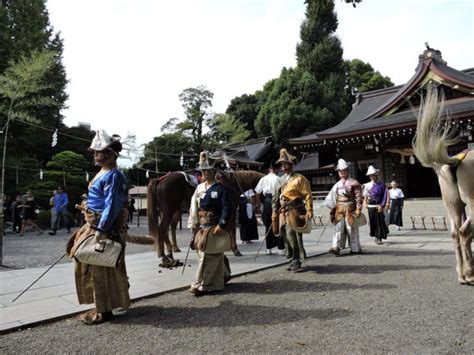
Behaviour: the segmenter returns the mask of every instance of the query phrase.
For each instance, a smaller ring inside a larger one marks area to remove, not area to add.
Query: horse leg
[[[163,235],[163,241],[165,248],[166,256],[171,259],[173,259],[173,253],[170,241],[169,240],[169,232],[170,220],[168,217],[165,224],[165,220],[163,220],[161,225],[160,226],[160,234]]]
[[[173,257],[170,243],[168,237],[168,232],[170,220],[171,218],[167,215],[162,214],[161,222],[158,229],[158,257],[160,257],[162,262],[158,266],[165,268],[171,268],[177,266],[177,261]],[[166,254],[165,251],[165,246],[166,248]]]
[[[450,234],[453,243],[456,260],[456,270],[458,277],[458,281],[461,285],[466,283],[462,275],[462,258],[460,242],[459,233],[459,224],[456,224],[456,220],[454,218],[450,218],[451,228]]]
[[[474,228],[473,223],[470,216],[462,225],[459,231],[461,250],[462,264],[462,268],[461,272],[464,279],[467,284],[474,284],[473,262],[472,257],[472,251],[471,246]]]
[[[229,231],[229,233],[231,237],[231,245],[234,256],[243,256],[243,255],[238,248],[236,242],[236,229],[234,226],[233,231]]]
[[[466,282],[462,272],[463,268],[463,261],[459,231],[462,224],[462,218],[465,204],[461,201],[455,179],[448,165],[443,165],[439,171],[438,180],[440,187],[443,201],[448,213],[450,221],[450,235],[453,243],[456,260],[456,270],[458,277],[458,282],[461,284],[466,284]]]
[[[153,233],[153,237],[155,238],[155,244],[157,252],[157,256],[160,258],[161,258],[165,255],[164,250],[164,244],[160,234],[160,230],[159,228],[161,224],[161,221],[158,225],[158,228],[157,228],[155,233]],[[162,220],[162,218],[160,215],[160,220]]]
[[[172,223],[173,218],[169,218],[168,220],[167,218],[167,225],[166,230],[164,230],[166,238],[164,238],[164,242],[166,246],[167,253],[166,256],[170,265],[170,267],[175,267],[183,265],[184,264],[177,259],[174,259],[173,253],[174,249],[171,242],[170,243],[169,232],[169,227],[173,222]]]
[[[181,251],[177,244],[176,234],[177,226],[181,217],[181,212],[179,211],[177,211],[174,215],[170,225],[171,233],[171,241],[172,251],[175,252],[181,252]]]
[[[234,213],[230,216],[228,226],[228,230],[231,237],[231,246],[234,256],[243,256],[241,252],[239,250],[237,246],[236,237],[236,214],[234,210]]]

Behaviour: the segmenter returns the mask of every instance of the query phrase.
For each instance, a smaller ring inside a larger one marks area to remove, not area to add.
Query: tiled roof
[[[271,149],[273,143],[271,137],[262,137],[254,140],[250,140],[242,144],[237,144],[229,146],[228,148],[233,151],[238,152],[247,152],[248,158],[252,160],[257,161],[263,157],[264,157],[267,152]]]
[[[474,112],[474,68],[467,69],[462,71],[449,67],[441,57],[441,53],[436,50],[428,49],[422,54],[414,75],[406,84],[394,87],[367,92],[359,94],[351,112],[341,123],[328,129],[310,135],[289,139],[289,143],[293,145],[312,143],[330,138],[344,137],[392,128],[401,128],[415,126],[418,109],[407,109],[405,103],[421,86],[425,85],[428,78],[439,82],[465,94],[464,97],[445,100],[445,111],[452,117],[463,117]]]

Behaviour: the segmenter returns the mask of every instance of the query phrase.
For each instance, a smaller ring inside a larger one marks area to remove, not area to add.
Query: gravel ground
[[[60,229],[55,236],[49,235],[46,229],[43,234],[39,235],[35,232],[27,232],[24,236],[20,236],[9,233],[3,236],[3,266],[0,266],[0,272],[8,270],[17,269],[29,268],[41,266],[48,266],[54,263],[65,251],[66,244],[70,237],[65,229]],[[155,251],[153,245],[142,245],[127,243],[126,254],[133,254]],[[136,235],[147,235],[148,231],[146,219],[141,217],[141,226],[132,225],[130,229],[130,233]],[[189,239],[189,229],[183,229],[177,233],[179,242],[185,244],[185,240]],[[65,257],[58,263],[63,263],[72,262],[69,258]]]
[[[359,256],[336,257],[325,255],[309,259],[304,264],[306,272],[293,274],[280,267],[266,270],[233,279],[228,285],[226,291],[197,298],[184,290],[134,302],[128,313],[117,317],[111,322],[92,327],[83,325],[71,318],[3,335],[0,345],[0,354],[34,353],[255,353],[280,353],[409,354],[474,354],[474,318],[472,309],[474,287],[458,285],[455,277],[453,253],[428,251],[395,249],[391,247],[374,247],[364,249],[365,253]]]

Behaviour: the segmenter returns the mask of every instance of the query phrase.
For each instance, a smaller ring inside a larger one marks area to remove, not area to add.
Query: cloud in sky
[[[102,129],[125,136],[129,132],[135,133],[139,143],[145,143],[160,134],[160,127],[171,117],[183,118],[184,114],[178,96],[185,88],[205,85],[214,93],[213,108],[214,112],[224,112],[232,98],[261,89],[268,80],[278,77],[282,66],[290,67],[296,65],[295,48],[299,38],[300,25],[304,18],[305,9],[304,0],[182,0],[172,1],[138,0],[48,0],[47,5],[54,31],[60,31],[64,40],[64,62],[68,76],[69,108],[64,111],[66,125],[72,126],[82,121],[91,123],[93,129]],[[337,33],[342,42],[345,59],[358,58],[370,63],[375,69],[388,76],[397,84],[405,83],[413,73],[427,40],[432,48],[441,50],[448,65],[460,70],[474,66],[474,2],[470,0],[399,0],[395,1],[365,0],[355,8],[341,1],[336,0],[339,25]]]

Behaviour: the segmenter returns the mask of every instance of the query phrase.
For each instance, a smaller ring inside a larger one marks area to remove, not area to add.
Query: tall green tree
[[[60,35],[54,32],[49,22],[49,16],[46,6],[46,0],[2,0],[0,10],[0,50],[0,75],[13,63],[18,62],[21,58],[30,56],[34,51],[39,52],[47,50],[53,53],[53,62],[45,76],[49,85],[46,93],[57,105],[48,107],[32,108],[30,114],[34,114],[41,127],[60,128],[63,118],[60,111],[65,107],[67,97],[66,88],[67,82],[65,70],[62,60],[63,44]],[[9,156],[18,157],[27,154],[43,163],[49,161],[54,153],[50,148],[52,138],[40,128],[14,121],[11,126],[11,133],[15,138],[9,147]],[[7,119],[0,113],[0,122]]]
[[[274,86],[278,81],[278,79],[273,79],[265,83],[262,90],[258,90],[255,94],[258,101],[258,105],[259,109],[254,124],[255,129],[259,137],[272,135],[272,128],[270,120],[272,116],[268,113],[260,114],[260,112],[265,104],[267,106],[271,104],[270,99],[271,101],[270,95],[272,91]]]
[[[313,133],[323,129],[332,125],[335,120],[334,115],[327,107],[332,104],[328,101],[322,101],[317,99],[324,95],[323,89],[309,72],[297,68],[283,69],[280,76],[275,82],[268,86],[269,91],[267,92],[265,101],[261,107],[256,124],[256,128],[261,132],[265,132],[267,126],[271,127],[271,133],[278,143],[285,144],[287,138]]]
[[[87,181],[84,172],[88,164],[84,156],[70,151],[63,151],[53,156],[51,161],[47,162],[46,167],[42,174],[42,179],[39,178],[39,174],[35,173],[35,179],[22,187],[22,191],[31,190],[34,194],[37,205],[43,210],[49,210],[49,199],[52,195],[52,191],[59,186],[64,186],[69,198],[70,203],[68,207],[69,211],[75,214],[74,204],[80,202],[82,194],[87,191]],[[26,160],[23,164],[27,164]]]
[[[58,129],[59,133],[56,146],[49,149],[55,154],[67,150],[72,151],[85,157],[88,163],[86,167],[90,172],[95,166],[92,153],[87,151],[95,134],[95,132],[88,129],[82,126],[77,126],[69,127],[62,125]],[[48,134],[50,141],[52,138],[52,134]]]
[[[0,113],[5,118],[1,124],[3,136],[1,169],[0,202],[0,265],[2,264],[3,244],[3,234],[4,218],[3,211],[5,184],[6,162],[8,142],[11,132],[9,128],[14,120],[26,122],[36,122],[35,110],[50,106],[55,106],[56,102],[50,97],[45,94],[50,86],[45,79],[46,74],[51,66],[53,61],[53,53],[49,51],[43,51],[41,52],[35,52],[29,57],[23,57],[16,63],[7,68],[4,73],[0,76]]]
[[[52,160],[47,163],[47,167],[51,169],[58,170],[62,170],[68,172],[82,172],[88,167],[88,163],[84,156],[71,151],[63,151],[53,156]]]
[[[80,196],[87,191],[87,182],[85,173],[90,165],[86,158],[82,155],[71,151],[62,151],[52,157],[52,160],[47,163],[47,170],[44,171],[44,180],[49,181],[54,181],[58,186],[63,185],[68,192],[69,197],[72,202],[80,200]],[[74,206],[68,206],[71,208]]]
[[[9,23],[8,14],[6,8],[6,0],[0,0],[0,73],[3,73],[8,66],[8,62],[10,58],[10,53],[12,49],[11,46],[11,39],[9,33]]]
[[[210,130],[210,137],[211,141],[215,143],[216,147],[221,147],[229,144],[233,144],[242,143],[250,137],[250,133],[247,129],[245,123],[237,119],[231,114],[215,114],[210,123],[211,132]]]
[[[232,100],[227,108],[225,113],[231,115],[238,121],[239,121],[245,125],[245,129],[250,133],[249,138],[257,138],[258,136],[257,132],[255,128],[255,121],[257,117],[259,109],[259,102],[257,96],[254,94],[243,94],[243,95],[236,97]]]
[[[346,67],[346,76],[348,93],[362,92],[380,89],[390,87],[394,85],[390,78],[381,74],[373,68],[370,64],[358,59],[353,59],[345,61]]]
[[[178,129],[189,134],[192,138],[199,150],[204,148],[203,140],[204,132],[204,128],[210,123],[211,115],[208,110],[212,105],[212,101],[214,94],[204,86],[197,86],[199,87],[185,89],[179,96],[180,100],[185,111],[186,118],[184,121],[177,124]]]
[[[296,46],[297,68],[283,69],[279,78],[265,87],[262,97],[263,100],[255,124],[258,132],[265,132],[265,125],[270,125],[272,134],[278,143],[285,144],[287,139],[330,127],[341,121],[348,113],[350,108],[347,103],[345,68],[342,56],[343,52],[340,41],[335,34],[337,27],[337,18],[335,13],[333,0],[307,0],[306,19],[302,23],[300,32],[301,42]]]
[[[2,122],[3,131],[2,162],[1,191],[1,197],[5,190],[5,170],[7,151],[11,146],[11,142],[15,140],[10,129],[10,125],[17,121],[27,123],[40,123],[35,113],[45,108],[58,105],[53,98],[49,97],[48,92],[50,85],[46,80],[46,74],[49,70],[53,62],[54,53],[49,51],[44,51],[40,52],[33,52],[32,57],[22,57],[19,62],[9,67],[0,78],[0,113],[7,119]],[[30,136],[30,140],[34,141]]]
[[[143,155],[137,165],[137,167],[154,171],[164,172],[173,171],[177,171],[194,167],[198,154],[198,153],[190,143],[190,139],[180,131],[178,131],[171,133],[165,133],[155,138],[150,142],[145,145]],[[183,168],[180,164],[180,157],[182,153],[185,156],[184,161],[185,166]],[[135,181],[135,177],[132,172],[131,181]],[[151,177],[156,177],[156,175],[151,174]]]
[[[344,70],[342,57],[343,51],[340,41],[335,34],[338,24],[337,16],[334,10],[334,0],[308,0],[305,18],[300,29],[300,37],[301,41],[296,45],[296,54],[298,67],[311,73],[319,81],[327,78],[334,74],[342,74]]]

